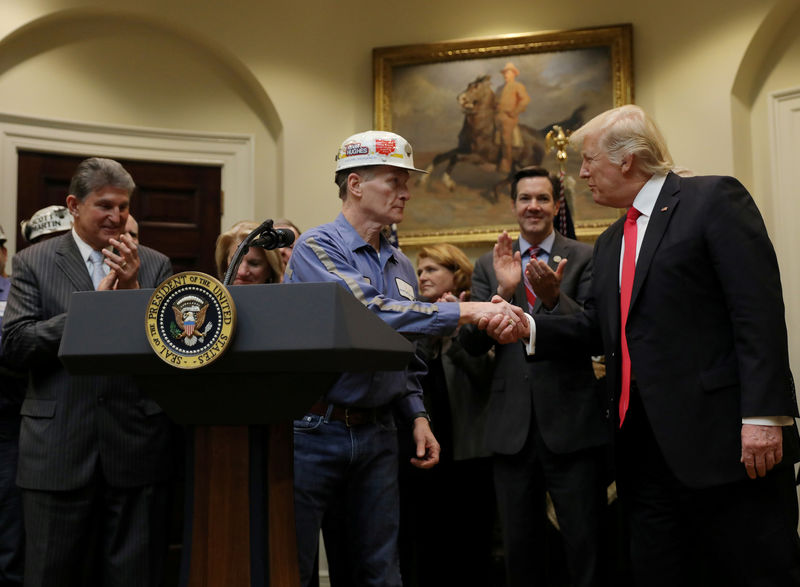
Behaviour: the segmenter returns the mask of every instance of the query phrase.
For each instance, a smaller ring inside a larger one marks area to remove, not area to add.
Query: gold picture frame
[[[493,107],[507,69],[517,70],[516,80],[525,86],[531,101],[518,118],[519,134],[515,136],[515,164],[539,164],[558,174],[559,165],[554,152],[545,150],[545,133],[554,123],[570,131],[606,109],[633,102],[631,24],[604,27],[415,45],[374,48],[373,55],[375,128],[401,133],[413,146],[416,167],[432,169],[426,178],[414,178],[411,183],[412,199],[399,230],[401,245],[415,246],[438,242],[475,244],[492,243],[502,230],[515,231],[519,228],[503,193],[508,194],[507,170],[501,168],[498,130],[494,131],[495,148],[476,141],[478,136],[490,136],[494,122]],[[591,241],[620,215],[593,202],[584,182],[576,182],[581,158],[570,150],[566,168],[569,202],[577,237]],[[472,98],[480,90],[487,100]]]

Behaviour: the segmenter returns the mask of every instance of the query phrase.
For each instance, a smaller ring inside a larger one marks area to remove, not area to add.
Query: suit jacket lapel
[[[557,231],[555,233],[555,237],[552,249],[549,254],[549,258],[548,265],[555,271],[562,259],[568,259],[571,248],[571,244],[570,240],[563,236]]]
[[[614,293],[608,298],[610,307],[604,309],[606,318],[609,322],[608,331],[613,334],[615,344],[619,343],[620,325],[620,260],[623,230],[625,218],[624,216],[612,224],[607,230],[608,250],[605,254],[603,259],[596,259],[601,267],[596,267],[593,273],[593,280],[603,280],[594,287],[594,291]]]
[[[637,259],[631,301],[631,311],[634,306],[638,295],[646,278],[655,252],[666,231],[672,215],[679,202],[679,180],[677,175],[670,173],[667,178],[657,199],[650,217],[640,251]]]
[[[73,285],[76,290],[94,290],[93,284],[85,263],[80,254],[71,232],[68,232],[61,237],[61,242],[56,251],[56,255],[55,264],[65,275]]]

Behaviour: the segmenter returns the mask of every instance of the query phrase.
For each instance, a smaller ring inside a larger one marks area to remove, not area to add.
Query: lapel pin
[[[559,264],[562,259],[563,258],[559,255],[555,255],[553,258],[553,262],[557,264],[558,262]]]
[[[669,207],[667,206],[665,206],[659,211],[663,212],[667,211]]]

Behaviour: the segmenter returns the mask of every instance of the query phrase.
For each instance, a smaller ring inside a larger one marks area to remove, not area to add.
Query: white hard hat
[[[412,147],[402,136],[390,132],[370,130],[353,135],[346,139],[339,148],[336,158],[336,171],[363,166],[386,165],[402,168],[422,173],[428,172],[414,167]]]
[[[53,233],[62,232],[71,229],[73,222],[73,218],[66,207],[58,205],[52,205],[39,210],[32,215],[31,219],[20,223],[21,231],[23,236],[27,241],[32,243],[37,241],[42,236]]]

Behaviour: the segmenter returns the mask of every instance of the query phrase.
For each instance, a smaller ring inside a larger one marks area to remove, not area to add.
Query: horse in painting
[[[501,155],[500,145],[497,137],[499,130],[495,124],[496,104],[496,97],[489,75],[481,75],[471,82],[457,97],[457,102],[464,116],[456,147],[447,151],[436,155],[426,169],[430,173],[443,163],[447,164],[441,178],[446,187],[451,191],[455,190],[456,184],[451,175],[456,164],[464,161],[479,164],[489,163],[497,168]],[[507,184],[517,170],[524,167],[541,165],[545,155],[544,135],[541,131],[519,123],[521,145],[512,148],[512,172],[495,186],[493,199],[497,199],[499,185]],[[582,124],[585,105],[574,110],[569,120],[570,124],[567,128],[574,129]],[[427,176],[423,176],[422,183],[429,181]]]

